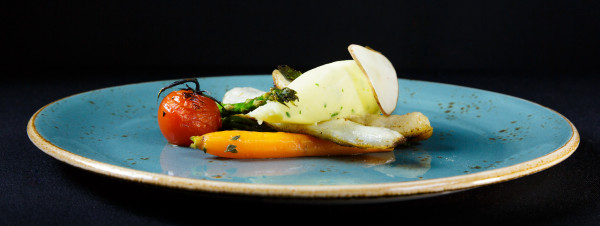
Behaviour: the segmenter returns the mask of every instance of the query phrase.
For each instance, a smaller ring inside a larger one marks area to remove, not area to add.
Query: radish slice
[[[395,109],[397,104],[399,92],[397,76],[396,72],[392,64],[385,56],[378,52],[368,48],[355,44],[351,44],[348,49],[352,57],[357,63],[369,80],[376,100],[383,114],[390,115]]]

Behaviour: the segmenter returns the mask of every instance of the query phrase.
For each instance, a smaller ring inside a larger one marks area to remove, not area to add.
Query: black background
[[[61,225],[202,224],[207,219],[218,219],[220,224],[236,220],[248,222],[340,222],[363,220],[374,225],[389,220],[398,223],[427,223],[597,225],[600,220],[599,128],[597,90],[600,54],[600,3],[596,1],[252,1],[28,1],[0,3],[1,53],[5,58],[0,63],[3,120],[0,147],[0,225]],[[346,47],[352,43],[367,45],[382,52],[392,61],[400,77],[468,86],[504,93],[536,102],[560,112],[573,122],[581,135],[581,145],[570,158],[552,168],[520,179],[433,198],[373,204],[327,204],[263,198],[222,196],[173,190],[121,181],[74,168],[45,155],[30,142],[25,131],[26,123],[36,110],[59,98],[93,89],[138,82],[186,77],[243,74],[269,74],[276,65],[288,64],[304,71],[336,60],[350,59]]]
[[[109,72],[126,70],[152,72],[161,71],[204,75],[249,73],[268,74],[276,64],[290,64],[303,69],[309,69],[331,61],[350,58],[344,48],[351,43],[367,45],[384,53],[401,73],[440,73],[455,72],[494,73],[537,72],[556,74],[598,72],[597,63],[600,55],[598,10],[600,4],[596,1],[302,1],[256,1],[126,1],[122,2],[100,1],[26,1],[15,3],[6,3],[1,12],[6,49],[1,52],[9,58],[2,62],[7,68],[43,72],[81,70]]]

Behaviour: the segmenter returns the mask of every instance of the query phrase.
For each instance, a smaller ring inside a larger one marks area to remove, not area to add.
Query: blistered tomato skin
[[[172,92],[164,98],[160,104],[158,111],[158,122],[161,132],[168,142],[180,146],[189,146],[192,142],[190,139],[191,136],[199,136],[211,132],[217,131],[221,126],[221,118],[217,105],[214,101],[191,90],[180,90]]]

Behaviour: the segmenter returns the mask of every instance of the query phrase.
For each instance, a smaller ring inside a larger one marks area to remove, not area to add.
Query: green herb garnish
[[[302,76],[302,72],[294,69],[287,65],[279,65],[278,67],[277,65],[277,70],[281,71],[280,72],[287,80],[292,81],[299,77],[301,74]]]
[[[231,144],[229,144],[226,148],[225,152],[237,153],[237,150],[235,145]]]

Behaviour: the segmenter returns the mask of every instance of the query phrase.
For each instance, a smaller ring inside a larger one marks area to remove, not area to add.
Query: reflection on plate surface
[[[419,143],[399,147],[393,152],[341,157],[309,157],[284,159],[238,160],[217,158],[194,149],[172,146],[166,143],[159,130],[156,121],[157,104],[155,95],[159,89],[173,81],[161,81],[106,88],[76,95],[56,101],[39,110],[32,118],[28,127],[29,136],[40,149],[60,160],[82,168],[117,177],[161,185],[197,190],[266,195],[274,194],[284,196],[312,196],[318,193],[323,196],[370,196],[419,194],[469,188],[519,177],[545,169],[567,158],[576,148],[579,142],[577,130],[566,118],[550,109],[522,99],[477,89],[434,83],[399,79],[400,95],[395,115],[418,111],[429,117],[434,133],[430,139]],[[221,97],[229,89],[239,86],[249,86],[267,90],[272,84],[270,76],[227,76],[200,78],[201,89],[210,91],[212,96]]]
[[[423,150],[411,150],[392,152],[386,152],[349,156],[298,158],[264,159],[251,159],[243,160],[218,158],[194,149],[179,147],[166,144],[160,155],[160,162],[163,172],[167,175],[201,179],[249,183],[274,184],[309,185],[315,185],[364,184],[385,181],[394,181],[418,178],[426,173],[430,167],[431,157]]]

